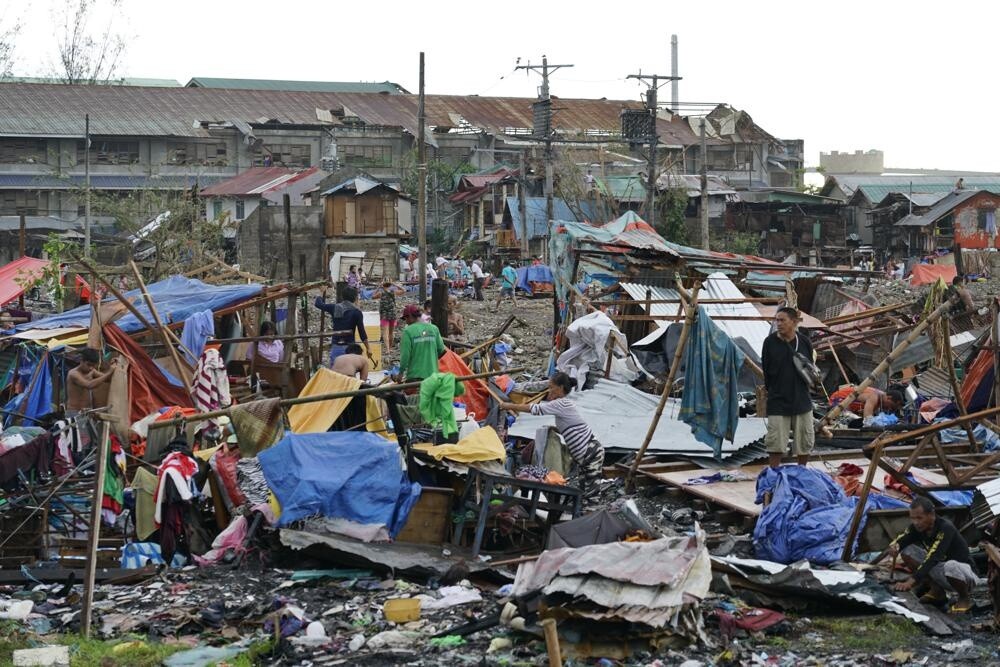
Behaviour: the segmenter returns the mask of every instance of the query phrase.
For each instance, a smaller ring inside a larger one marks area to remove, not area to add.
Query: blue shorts
[[[332,366],[337,357],[341,356],[346,353],[346,349],[347,345],[331,345],[329,356],[329,364],[332,368]]]
[[[501,289],[501,297],[505,296],[509,296],[513,297],[514,293],[514,288],[510,287],[504,287],[502,288]]]

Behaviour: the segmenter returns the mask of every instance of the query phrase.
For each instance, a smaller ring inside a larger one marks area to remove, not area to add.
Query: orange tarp
[[[910,279],[911,286],[917,286],[931,284],[937,281],[938,277],[944,279],[947,284],[951,284],[952,280],[956,277],[957,273],[956,269],[954,265],[933,264],[918,264],[913,267]]]
[[[488,411],[489,395],[486,385],[483,380],[470,380],[463,383],[465,387],[465,394],[460,398],[465,402],[467,413],[474,413],[477,420],[485,419]],[[474,374],[459,355],[450,350],[446,350],[445,354],[439,358],[439,372],[453,373],[457,378]]]
[[[107,324],[104,328],[104,334],[107,344],[122,353],[129,360],[128,379],[130,414],[129,418],[133,423],[165,406],[194,407],[184,388],[172,385],[141,346],[126,334],[116,324]]]

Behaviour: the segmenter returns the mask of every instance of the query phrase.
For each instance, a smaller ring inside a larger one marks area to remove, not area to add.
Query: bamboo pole
[[[548,663],[549,667],[562,667],[562,661],[557,629],[556,622],[553,618],[546,618],[541,621],[541,625],[543,629],[548,657]]]
[[[155,322],[163,343],[175,364],[177,371],[188,395],[193,397],[191,381],[186,366],[182,365],[179,353],[172,343],[170,336],[164,327],[154,303],[147,290],[139,270],[134,261],[130,261],[130,266],[137,281],[138,287]]]
[[[864,482],[861,488],[850,525],[842,555],[842,560],[846,563],[850,563],[853,555],[853,545],[859,529],[861,520],[865,512],[865,507],[884,449],[884,444],[878,443],[869,463]]]
[[[675,378],[678,371],[688,337],[697,313],[697,299],[700,288],[700,283],[696,282],[691,293],[687,294],[678,280],[678,291],[687,302],[685,319],[665,385],[652,421],[642,444],[630,469],[626,476],[625,485],[626,489],[632,489],[635,474],[655,432],[670,394],[673,388]]]
[[[847,406],[851,404],[863,391],[874,383],[878,376],[882,374],[930,325],[942,317],[953,305],[954,301],[957,297],[953,297],[943,303],[915,326],[903,341],[898,344],[876,368],[846,397],[829,411],[820,421],[818,426],[823,427],[833,422]]]
[[[87,551],[88,555],[85,567],[84,596],[82,603],[81,622],[81,631],[84,636],[89,638],[91,627],[93,597],[97,565],[97,554],[99,543],[102,501],[110,433],[110,421],[104,420],[102,426],[102,432],[97,455],[97,467],[94,481],[92,509],[90,521]]]
[[[301,404],[370,395],[416,388],[420,387],[421,381],[397,384],[383,385],[350,391],[335,392],[304,397],[281,399],[278,404],[282,407],[288,407]],[[151,430],[193,421],[199,421],[229,415],[231,408],[227,408],[208,412],[193,414],[172,419],[154,422],[148,426]],[[456,377],[455,382],[463,382],[487,378],[505,374],[515,374],[525,371],[524,367],[498,371],[493,371],[465,376]],[[246,407],[249,403],[245,403],[241,406]]]

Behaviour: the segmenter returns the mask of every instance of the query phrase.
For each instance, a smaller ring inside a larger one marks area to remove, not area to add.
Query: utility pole
[[[702,248],[705,250],[710,250],[709,234],[709,221],[708,198],[706,123],[705,117],[702,117],[700,123],[700,144],[701,166],[700,222]]]
[[[417,163],[418,181],[418,206],[417,231],[419,274],[420,278],[419,287],[419,303],[422,304],[428,299],[427,274],[426,268],[428,259],[426,233],[426,184],[427,170],[425,144],[425,107],[424,52],[420,52],[419,59],[418,121],[417,149],[418,153]]]
[[[551,101],[549,89],[549,74],[561,68],[573,67],[573,64],[548,65],[547,56],[543,54],[541,67],[530,65],[520,65],[515,67],[516,70],[523,69],[540,73],[543,78],[538,100],[534,106],[534,134],[537,139],[540,133],[544,141],[546,213],[548,224],[554,219],[554,206],[553,195],[554,183],[552,145],[552,116]]]
[[[85,237],[84,258],[90,258],[91,234],[91,203],[90,180],[90,133],[89,114],[85,114],[85,119],[85,219]]]
[[[526,258],[529,253],[529,247],[527,217],[526,208],[526,194],[525,190],[527,173],[525,156],[523,151],[519,151],[519,167],[520,177],[518,185],[518,207],[521,220],[521,241],[520,245],[522,258]]]
[[[656,126],[658,112],[657,93],[659,85],[663,82],[676,80],[674,76],[633,74],[626,77],[629,79],[650,80],[646,98],[648,112],[650,117],[649,121],[647,138],[648,142],[648,149],[646,195],[646,202],[645,207],[646,219],[651,225],[656,226],[655,198],[656,188],[656,149],[658,141]]]
[[[671,108],[674,113],[679,113],[679,83],[680,78],[678,74],[679,70],[678,57],[678,39],[676,34],[672,34],[671,40]]]

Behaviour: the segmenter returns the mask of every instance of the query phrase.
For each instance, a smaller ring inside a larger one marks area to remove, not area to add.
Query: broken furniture
[[[468,512],[472,512],[476,522],[474,535],[471,545],[472,557],[478,556],[481,550],[491,506],[494,501],[500,501],[504,507],[521,506],[527,513],[529,518],[534,518],[538,509],[546,512],[544,535],[548,533],[548,528],[558,522],[564,513],[574,518],[580,514],[582,499],[580,489],[568,486],[561,486],[489,473],[470,467],[468,480],[458,508],[459,516],[452,540],[454,544],[460,544],[464,535]]]

